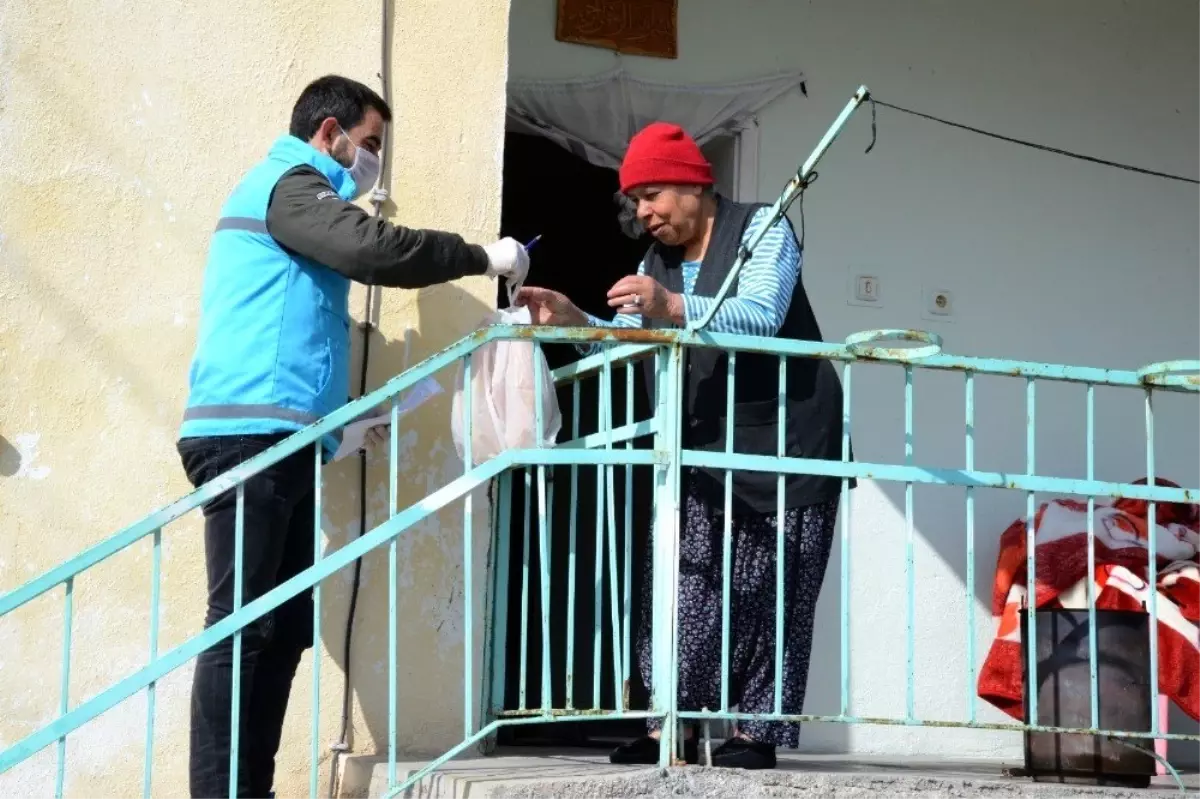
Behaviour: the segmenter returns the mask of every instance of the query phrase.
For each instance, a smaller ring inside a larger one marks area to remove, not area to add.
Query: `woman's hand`
[[[616,308],[619,314],[640,314],[647,318],[669,320],[680,326],[685,324],[684,306],[682,296],[671,292],[654,279],[643,275],[630,275],[619,280],[607,293],[609,306]]]
[[[526,286],[519,290],[514,300],[515,306],[527,306],[530,312],[532,323],[538,325],[583,326],[588,324],[586,315],[564,295],[558,292],[543,288]]]

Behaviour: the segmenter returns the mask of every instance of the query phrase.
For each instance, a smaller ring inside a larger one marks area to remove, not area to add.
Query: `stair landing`
[[[756,798],[761,797],[872,797],[884,795],[943,797],[989,796],[998,799],[1010,797],[1096,797],[1100,799],[1147,799],[1178,794],[1173,781],[1157,777],[1148,791],[1039,783],[1010,775],[1019,762],[976,760],[879,760],[850,755],[781,754],[779,769],[766,772],[744,772],[700,767],[672,768],[664,774],[657,769],[609,765],[606,750],[508,747],[488,756],[464,756],[449,763],[402,795],[411,799],[446,799],[462,797],[628,797],[675,796]],[[345,764],[342,796],[383,797],[387,792],[387,766],[385,758],[350,757]],[[401,781],[425,765],[425,761],[397,763],[397,773]],[[1200,789],[1200,778],[1194,772],[1185,776],[1189,793]]]

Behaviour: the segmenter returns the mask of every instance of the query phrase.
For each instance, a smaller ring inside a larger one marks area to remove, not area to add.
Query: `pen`
[[[542,237],[542,234],[539,234],[527,243],[524,246],[525,251],[528,252],[535,246]]]

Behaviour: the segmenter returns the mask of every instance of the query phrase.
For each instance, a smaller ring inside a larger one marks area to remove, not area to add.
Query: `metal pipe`
[[[312,686],[310,748],[310,799],[317,799],[319,778],[320,698],[321,581],[313,586],[313,645]],[[322,557],[321,547],[322,539],[323,494],[322,470],[323,463],[321,446],[314,446],[313,562],[318,564]]]
[[[782,217],[791,203],[805,188],[812,171],[838,136],[851,115],[870,95],[865,85],[860,86],[795,175],[788,183],[770,210],[771,221],[759,230],[748,245],[741,249],[736,260],[710,306],[701,318],[688,325],[688,330],[702,330],[707,326],[727,296],[745,263],[766,234]]]

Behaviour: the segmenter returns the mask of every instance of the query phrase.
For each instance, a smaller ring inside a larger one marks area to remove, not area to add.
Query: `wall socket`
[[[949,322],[953,321],[956,314],[956,308],[954,292],[944,288],[927,288],[923,292],[923,300],[922,317],[932,321]]]

